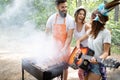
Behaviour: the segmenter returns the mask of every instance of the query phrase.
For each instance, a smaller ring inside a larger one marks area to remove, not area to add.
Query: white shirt
[[[77,41],[80,37],[81,38],[85,33],[86,35],[85,26],[86,25],[85,23],[82,27],[82,30],[80,32],[75,28],[74,32],[74,36]],[[89,46],[88,45],[88,39],[85,40],[80,43],[85,47]]]
[[[109,30],[105,29],[99,32],[97,37],[96,38],[95,40],[92,36],[89,36],[88,41],[88,47],[93,50],[94,50],[95,54],[95,57],[99,57],[103,52],[103,47],[104,49],[103,44],[106,43],[110,43],[111,45],[111,35]]]
[[[65,19],[66,19],[66,23],[65,21],[66,25],[66,30],[68,31],[70,29],[74,29],[75,23],[74,25],[74,20],[68,13]],[[46,27],[51,29],[52,32],[52,28],[55,23],[56,15],[57,14],[59,13],[54,13],[56,14],[51,15],[48,20],[46,24]],[[59,24],[63,24],[64,22],[64,18],[58,15],[57,18],[57,19],[56,23]]]

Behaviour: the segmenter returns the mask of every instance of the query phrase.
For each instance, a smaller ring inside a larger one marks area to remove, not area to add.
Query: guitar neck
[[[81,58],[84,59],[90,60],[93,56],[86,55],[82,54]],[[102,61],[102,59],[100,58],[96,58],[97,62],[101,63]]]

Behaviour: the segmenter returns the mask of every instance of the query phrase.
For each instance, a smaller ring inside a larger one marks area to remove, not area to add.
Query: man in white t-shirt
[[[59,12],[57,12],[49,17],[49,18],[46,24],[46,33],[52,33],[53,37],[57,43],[57,47],[59,46],[58,50],[60,50],[60,53],[58,53],[58,57],[59,55],[64,53],[65,54],[61,57],[64,59],[63,61],[67,62],[70,55],[70,45],[72,38],[74,27],[74,21],[72,17],[68,14],[67,13],[67,1],[65,0],[56,0],[56,7],[58,11]],[[66,66],[65,70],[63,72],[63,80],[67,80],[68,70],[68,66]]]

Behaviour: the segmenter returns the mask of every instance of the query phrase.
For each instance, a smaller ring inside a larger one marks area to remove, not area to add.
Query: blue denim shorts
[[[101,75],[100,71],[100,67],[99,64],[90,64],[91,68],[90,71],[98,75]]]

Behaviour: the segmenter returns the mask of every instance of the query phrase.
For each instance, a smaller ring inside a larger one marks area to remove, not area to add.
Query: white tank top
[[[76,27],[75,27],[75,30],[74,30],[74,36],[76,40],[83,36],[84,34],[86,34],[86,31],[85,31],[85,24],[83,25],[82,30],[80,32],[77,31]],[[83,45],[83,47],[87,47],[88,46],[88,40],[87,39],[81,42],[81,44]],[[76,26],[76,25],[75,26]]]

